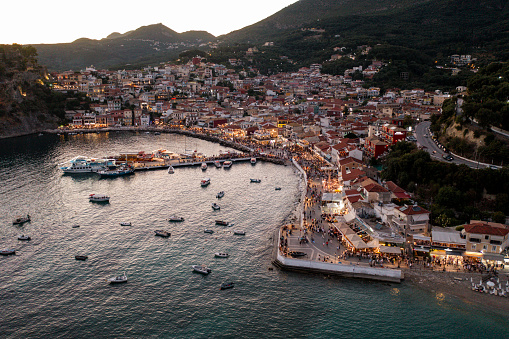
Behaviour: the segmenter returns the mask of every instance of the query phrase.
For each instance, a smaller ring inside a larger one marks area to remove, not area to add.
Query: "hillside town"
[[[76,110],[66,110],[67,129],[93,129],[109,127],[132,127],[186,130],[216,136],[223,139],[262,147],[266,152],[281,155],[280,148],[292,149],[311,158],[320,167],[301,164],[308,174],[317,176],[322,182],[318,202],[322,218],[337,218],[333,232],[351,253],[377,253],[390,257],[407,258],[406,265],[412,265],[412,259],[443,269],[490,270],[504,268],[504,255],[509,244],[509,229],[503,224],[473,220],[458,231],[453,228],[431,227],[429,211],[415,203],[411,194],[393,182],[385,182],[380,179],[376,160],[388,153],[389,147],[402,140],[416,141],[412,134],[412,125],[430,119],[430,115],[440,115],[442,103],[452,96],[447,93],[425,91],[420,89],[408,90],[390,89],[381,94],[380,88],[363,88],[364,80],[352,80],[352,73],[360,72],[366,77],[373,76],[384,64],[374,60],[372,65],[364,70],[360,67],[347,70],[343,76],[333,76],[321,73],[321,65],[315,64],[294,73],[247,77],[248,72],[238,72],[225,66],[206,62],[200,57],[195,57],[185,64],[171,64],[139,70],[103,71],[91,67],[81,72],[53,73],[53,90],[83,93],[87,98]],[[237,60],[230,60],[230,65],[234,65]],[[466,88],[457,88],[458,93]]]

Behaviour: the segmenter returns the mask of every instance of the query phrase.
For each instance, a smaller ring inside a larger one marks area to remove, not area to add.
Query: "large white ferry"
[[[61,167],[60,168],[63,172],[71,174],[76,173],[93,173],[106,170],[108,169],[108,164],[112,160],[100,159],[92,159],[81,156],[77,156],[79,157],[74,158],[69,161],[70,165]]]

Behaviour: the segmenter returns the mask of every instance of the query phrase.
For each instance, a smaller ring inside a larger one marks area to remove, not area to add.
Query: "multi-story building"
[[[400,233],[405,235],[412,234],[429,234],[429,220],[430,212],[425,209],[421,207],[416,205],[410,206],[405,205],[398,207],[394,208],[394,215],[392,219],[393,224],[399,229]]]
[[[466,247],[467,251],[495,254],[499,254],[509,246],[509,228],[508,228],[501,224],[493,223],[489,223],[480,221],[478,222],[472,222],[469,224],[464,226],[462,233],[466,236],[467,243]]]

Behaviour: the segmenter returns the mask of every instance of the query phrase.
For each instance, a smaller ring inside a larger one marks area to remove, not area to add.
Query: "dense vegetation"
[[[464,165],[459,166],[449,163],[435,161],[431,160],[429,153],[418,149],[413,143],[400,142],[393,146],[384,163],[382,177],[386,180],[391,180],[407,190],[414,193],[417,201],[431,211],[432,224],[446,226],[458,225],[471,219],[482,219],[493,218],[499,222],[501,221],[500,216],[509,215],[509,167],[498,170],[489,169],[472,169]]]
[[[43,128],[56,127],[58,122],[64,118],[65,96],[49,89],[44,83],[46,79],[46,69],[37,63],[37,50],[31,46],[15,45],[0,45],[0,135],[20,134]]]
[[[484,162],[502,165],[509,163],[509,143],[508,139],[491,131],[490,127],[500,127],[509,131],[509,63],[493,63],[480,69],[478,73],[471,77],[468,82],[468,95],[463,98],[462,113],[458,114],[457,107],[457,99],[452,99],[444,102],[441,115],[432,117],[432,128],[439,140],[455,153]],[[461,132],[463,136],[451,136],[450,131],[451,127]],[[466,135],[473,135],[469,140]]]

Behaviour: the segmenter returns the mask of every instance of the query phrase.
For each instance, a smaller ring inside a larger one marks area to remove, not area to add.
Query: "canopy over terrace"
[[[343,223],[334,223],[335,227],[340,231],[343,236],[351,246],[352,247],[356,250],[363,250],[367,249],[372,248],[372,246],[365,243],[347,224]]]
[[[389,254],[400,255],[401,253],[401,249],[398,247],[384,246],[380,246],[379,249],[380,253]]]

